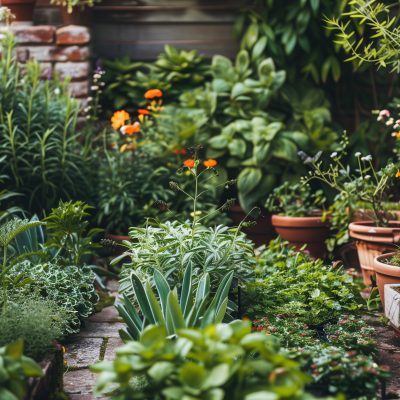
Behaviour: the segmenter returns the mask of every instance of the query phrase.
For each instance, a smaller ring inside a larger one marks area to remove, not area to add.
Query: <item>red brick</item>
[[[89,75],[90,66],[88,60],[83,62],[57,62],[55,65],[55,71],[59,72],[61,77],[65,77],[69,76],[73,79],[87,79]]]
[[[66,47],[56,46],[18,46],[16,50],[16,54],[18,61],[25,62],[32,58],[36,59],[41,62],[44,61],[83,61],[88,59],[89,55],[89,46],[70,46]]]
[[[33,26],[16,25],[11,27],[12,31],[18,40],[18,44],[25,43],[53,43],[54,37],[55,27],[47,25]],[[3,32],[6,28],[4,27],[0,29]]]
[[[56,34],[56,43],[64,45],[79,44],[85,44],[90,42],[91,36],[88,27],[75,25],[68,25],[57,29]]]
[[[85,81],[71,82],[68,87],[68,91],[71,93],[73,97],[81,97],[88,96],[89,92],[89,81],[87,80]]]

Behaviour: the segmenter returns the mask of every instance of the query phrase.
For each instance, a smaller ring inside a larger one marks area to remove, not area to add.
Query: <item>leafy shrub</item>
[[[340,347],[317,345],[310,349],[287,349],[283,351],[286,356],[302,363],[301,370],[313,379],[313,383],[309,384],[309,388],[318,391],[319,396],[335,395],[339,393],[344,393],[346,398],[353,399],[365,398],[366,399],[375,399],[378,391],[380,382],[386,381],[391,377],[385,368],[378,366],[372,358],[359,354],[354,350],[348,351]]]
[[[167,333],[164,327],[149,326],[145,329],[140,342],[131,341],[121,348],[116,350],[117,358],[113,363],[98,362],[90,367],[94,372],[100,373],[94,392],[101,393],[108,384],[115,382],[120,383],[115,398],[121,400],[135,398],[155,399],[158,394],[169,399],[189,398],[194,399],[254,399],[259,398],[288,399],[300,399],[304,394],[304,384],[311,380],[295,368],[299,365],[279,354],[279,345],[275,337],[258,334],[251,334],[250,322],[236,321],[228,325],[212,325],[203,330],[183,329],[177,331],[178,337],[175,341],[165,337]],[[145,375],[151,384],[133,387],[128,384],[132,377]],[[257,353],[258,357],[253,356]]]
[[[45,353],[54,347],[53,340],[58,340],[63,338],[67,326],[70,319],[70,312],[52,300],[43,298],[38,295],[30,296],[15,296],[2,310],[0,314],[0,346],[6,345],[20,339],[24,340],[24,355],[39,360],[43,357]]]
[[[194,275],[193,284],[197,284],[199,279],[206,273],[210,273],[212,288],[214,292],[217,284],[227,272],[233,271],[235,276],[244,281],[248,281],[252,278],[255,261],[250,258],[253,254],[252,243],[240,232],[233,233],[229,232],[228,227],[219,226],[207,229],[197,224],[193,229],[188,225],[175,221],[160,224],[156,227],[148,226],[144,228],[132,228],[130,235],[132,242],[124,242],[129,249],[124,256],[128,255],[133,259],[130,265],[124,264],[125,269],[121,275],[125,277],[121,280],[120,293],[127,292],[128,295],[133,294],[130,278],[130,270],[134,270],[141,280],[145,280],[154,274],[154,270],[158,270],[164,275],[171,286],[176,287],[180,290],[182,283],[185,269],[190,263]]]
[[[303,318],[303,322],[309,325],[317,325],[324,321],[337,318],[345,312],[357,313],[365,303],[360,294],[360,287],[354,283],[354,278],[340,269],[336,263],[331,266],[324,266],[321,260],[309,261],[307,257],[299,253],[293,253],[280,243],[275,247],[273,241],[270,247],[258,258],[257,282],[248,284],[247,295],[244,305],[245,314],[253,315],[260,318],[268,317],[269,315],[286,314],[295,314]]]
[[[80,268],[61,262],[63,261],[59,259],[52,262],[34,265],[29,260],[18,264],[11,270],[12,277],[22,279],[30,279],[31,283],[23,286],[18,290],[28,293],[37,289],[41,296],[50,299],[60,306],[70,310],[73,316],[73,326],[68,328],[69,333],[76,332],[76,328],[72,328],[80,325],[78,317],[87,317],[94,313],[94,306],[97,302],[99,298],[94,287],[95,275],[89,267],[84,267]]]
[[[309,185],[303,185],[297,184],[291,187],[287,181],[282,185],[275,188],[270,195],[265,205],[268,210],[272,212],[279,212],[281,215],[293,217],[304,217],[308,215],[313,211],[324,204],[326,199],[323,194],[323,190],[319,190],[314,193],[311,193],[311,189]]]
[[[0,348],[0,375],[2,378],[0,384],[0,398],[6,400],[24,400],[27,388],[27,379],[32,377],[33,378],[44,376],[42,369],[30,358],[23,355],[23,347],[24,345],[22,340],[19,340]]]

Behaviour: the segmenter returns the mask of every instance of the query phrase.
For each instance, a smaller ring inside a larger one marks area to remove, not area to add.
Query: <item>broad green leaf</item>
[[[158,290],[161,302],[163,314],[165,316],[167,305],[167,300],[170,290],[170,288],[167,281],[161,273],[156,269],[154,271],[154,280]]]
[[[256,187],[260,181],[262,177],[262,173],[260,168],[249,168],[249,167],[242,170],[238,177],[238,181],[237,183],[239,191],[244,195],[248,193]]]
[[[174,326],[175,331],[178,329],[182,329],[186,327],[184,318],[181,309],[177,300],[172,291],[171,291],[169,295],[168,296],[167,305],[168,309],[169,307],[171,319]]]
[[[237,54],[236,61],[236,65],[235,65],[240,75],[244,74],[248,68],[250,62],[249,57],[247,50],[242,50]]]
[[[165,322],[163,314],[160,306],[148,282],[146,282],[144,286],[144,287],[148,302],[150,306],[154,321],[157,326],[164,326]]]

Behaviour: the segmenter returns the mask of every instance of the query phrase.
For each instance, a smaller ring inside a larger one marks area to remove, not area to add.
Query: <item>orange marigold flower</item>
[[[124,125],[126,120],[128,120],[130,117],[129,113],[128,113],[123,110],[122,110],[114,113],[113,117],[111,118],[112,126],[115,129],[117,129]]]
[[[151,89],[147,91],[144,96],[147,99],[151,99],[155,97],[160,97],[162,96],[162,92],[158,89]]]
[[[147,110],[145,109],[144,109],[139,109],[138,112],[139,114],[143,114],[147,115],[151,113]]]
[[[396,132],[395,135],[397,138],[400,138],[400,132]]]
[[[400,171],[398,168],[398,170],[395,177],[400,177]]]
[[[125,133],[131,136],[134,134],[132,133],[136,133],[140,132],[140,123],[136,121],[133,125],[127,125],[122,127],[121,130],[121,131],[124,135]]]
[[[173,151],[175,152],[173,153],[178,154],[185,154],[187,153],[185,149],[177,149]]]
[[[211,159],[204,161],[203,165],[204,164],[207,167],[215,167],[213,166],[217,165],[217,161],[212,159]]]
[[[193,159],[189,159],[185,161],[184,162],[183,164],[188,167],[191,168],[193,168],[195,163],[195,160]]]

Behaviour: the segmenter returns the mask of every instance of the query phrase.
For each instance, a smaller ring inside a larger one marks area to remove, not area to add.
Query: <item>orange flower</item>
[[[139,109],[138,112],[139,114],[143,114],[147,115],[151,113],[147,110],[145,109],[144,109]]]
[[[396,132],[395,135],[397,138],[400,138],[400,132]]]
[[[400,177],[400,171],[398,168],[398,170],[395,177]]]
[[[213,166],[217,165],[217,161],[212,159],[211,159],[204,161],[203,165],[204,164],[207,167],[215,167]]]
[[[121,131],[124,135],[126,133],[131,136],[134,134],[132,133],[136,133],[140,132],[140,123],[136,121],[133,125],[126,125],[122,127],[121,126]]]
[[[176,154],[185,154],[187,153],[185,149],[177,149],[173,152]]]
[[[111,118],[112,126],[115,129],[117,129],[124,125],[126,120],[128,120],[130,117],[129,113],[128,113],[123,110],[122,110],[114,113],[113,117]]]
[[[184,165],[190,168],[193,168],[195,163],[195,160],[193,159],[189,159],[185,161],[184,160]]]
[[[160,97],[162,96],[162,92],[158,89],[151,89],[146,92],[144,96],[147,99],[153,99],[155,97]]]

